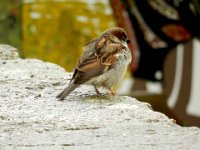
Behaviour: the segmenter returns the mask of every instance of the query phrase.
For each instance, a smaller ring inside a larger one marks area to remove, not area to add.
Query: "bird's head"
[[[103,33],[105,33],[110,34],[115,36],[116,37],[121,41],[123,42],[130,43],[130,39],[129,41],[126,31],[122,28],[118,27],[112,27],[108,29]]]

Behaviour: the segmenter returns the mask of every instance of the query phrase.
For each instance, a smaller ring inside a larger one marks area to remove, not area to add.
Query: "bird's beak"
[[[127,42],[127,44],[131,43],[131,42],[128,38],[126,42]]]

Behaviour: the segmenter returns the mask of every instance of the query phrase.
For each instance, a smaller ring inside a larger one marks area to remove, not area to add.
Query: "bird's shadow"
[[[106,104],[111,103],[113,103],[115,99],[114,97],[116,97],[109,94],[92,94],[94,95],[88,94],[82,94],[84,95],[80,95],[80,100],[85,103],[108,103]]]
[[[88,103],[93,104],[91,103],[96,104],[94,103],[99,104],[104,104],[109,105],[115,103],[117,94],[116,96],[114,96],[108,93],[104,93],[98,94],[92,92],[90,93],[85,94],[81,94],[78,92],[74,92],[64,99],[60,100],[59,99],[57,100],[62,102],[67,101],[75,101],[83,103]]]

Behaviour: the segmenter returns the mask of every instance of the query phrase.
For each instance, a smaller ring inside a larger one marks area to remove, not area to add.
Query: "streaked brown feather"
[[[74,78],[74,83],[77,84],[81,84],[86,82],[90,79],[92,78],[100,75],[103,74],[105,68],[106,67],[99,62],[101,61],[96,61],[96,62],[88,64],[80,68],[75,69],[77,70],[75,75]]]
[[[90,41],[86,44],[84,48],[85,50],[81,58],[76,66],[73,76],[74,83],[77,84],[81,84],[86,82],[93,78],[101,75],[106,71],[112,68],[112,64],[117,60],[117,55],[116,55],[123,47],[124,46],[120,43],[115,41],[113,41],[113,37],[110,37],[108,35],[104,35],[97,39],[94,39]]]
[[[101,49],[104,45],[105,47],[106,42],[106,38],[107,37],[103,36],[99,38],[97,42],[96,47],[97,49]]]

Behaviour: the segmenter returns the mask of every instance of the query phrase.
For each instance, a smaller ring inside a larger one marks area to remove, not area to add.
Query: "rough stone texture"
[[[0,44],[0,60],[6,60],[15,59],[19,58],[18,50],[15,48],[9,45],[4,44]]]
[[[96,96],[93,88],[89,86],[82,86],[69,95],[65,101],[59,101],[54,97],[66,86],[66,82],[69,82],[70,74],[65,72],[64,69],[54,64],[48,63],[33,59],[18,59],[14,56],[5,56],[8,58],[16,58],[14,59],[2,59],[6,57],[0,56],[0,133],[0,150],[56,150],[67,149],[108,150],[122,150],[145,149],[150,150],[154,149],[159,150],[174,149],[189,150],[198,150],[200,146],[200,129],[196,127],[181,127],[174,123],[174,120],[169,118],[163,114],[152,110],[149,104],[140,102],[133,98],[124,96],[122,97],[118,96],[112,97],[105,94],[101,96]],[[0,46],[0,50],[5,49]],[[5,53],[3,51],[0,55]]]

